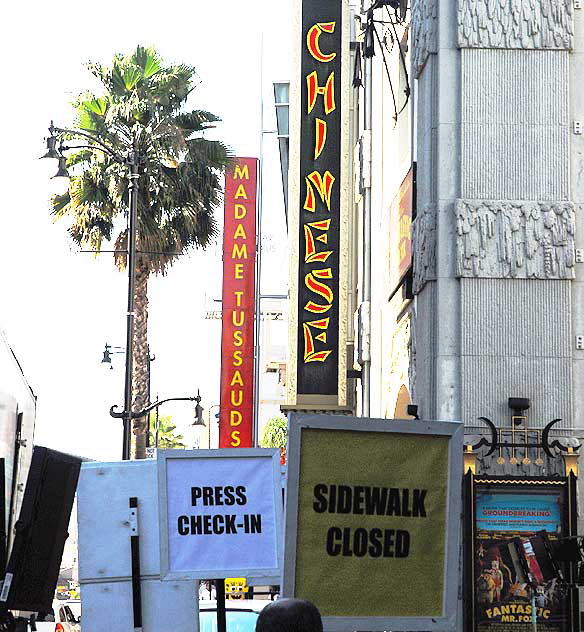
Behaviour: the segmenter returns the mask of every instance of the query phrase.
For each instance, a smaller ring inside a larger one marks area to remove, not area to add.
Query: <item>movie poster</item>
[[[490,487],[484,491],[477,488],[475,510],[475,610],[476,632],[533,632],[531,596],[527,582],[517,572],[508,547],[500,545],[505,541],[520,538],[524,547],[529,547],[529,537],[542,530],[546,530],[551,541],[562,535],[563,489],[535,490],[531,493],[516,489],[507,491]],[[564,632],[567,628],[567,611],[565,594],[561,590],[558,581],[554,579],[537,587],[536,595],[537,623],[538,632]],[[530,565],[529,570],[535,580],[542,579],[537,570]]]

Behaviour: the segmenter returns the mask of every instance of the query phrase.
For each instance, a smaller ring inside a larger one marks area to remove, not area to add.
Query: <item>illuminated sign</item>
[[[293,271],[291,281],[292,294],[291,335],[291,371],[293,375],[288,393],[288,404],[300,404],[308,398],[317,409],[319,405],[342,406],[346,404],[346,250],[347,226],[342,224],[346,204],[344,199],[346,130],[344,125],[348,112],[345,94],[349,90],[344,79],[345,31],[344,3],[338,0],[303,0],[302,5],[299,76],[296,80],[296,118],[292,142],[296,143],[292,156],[294,163],[291,169],[291,223]]]
[[[255,282],[257,158],[236,158],[233,166],[226,172],[225,181],[223,259],[222,326],[221,363],[221,386],[219,440],[219,448],[248,447],[253,446],[253,378],[254,356],[254,306]]]
[[[533,630],[531,593],[524,577],[519,574],[507,543],[514,540],[525,543],[527,538],[544,529],[551,540],[564,536],[567,530],[565,504],[565,482],[561,479],[551,482],[528,481],[523,485],[491,480],[484,482],[476,479],[474,509],[474,557],[473,561],[474,607],[474,632],[498,632],[504,629],[510,632],[526,632]],[[546,581],[540,579],[535,598],[537,628],[549,632],[566,632],[569,624],[568,599],[558,590],[556,578]],[[530,563],[529,570],[537,580],[538,574]]]

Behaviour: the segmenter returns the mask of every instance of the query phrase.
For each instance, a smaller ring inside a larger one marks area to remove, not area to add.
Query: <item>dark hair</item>
[[[256,632],[323,632],[323,627],[320,613],[316,606],[307,600],[301,599],[283,598],[268,604],[261,612],[256,623]]]

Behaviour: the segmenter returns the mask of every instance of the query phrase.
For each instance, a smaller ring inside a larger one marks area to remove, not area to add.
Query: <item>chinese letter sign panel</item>
[[[341,81],[342,3],[338,0],[302,2],[302,45],[300,76],[301,100],[299,199],[298,250],[297,379],[297,394],[334,396],[338,394],[339,371],[339,351],[345,351],[339,339],[339,304],[341,299],[339,285],[341,194],[341,128],[342,124],[341,99]]]
[[[225,174],[225,214],[223,248],[222,338],[221,353],[221,390],[219,436],[219,447],[251,447],[253,440],[253,378],[254,356],[254,321],[256,216],[257,158],[236,158],[233,166]]]

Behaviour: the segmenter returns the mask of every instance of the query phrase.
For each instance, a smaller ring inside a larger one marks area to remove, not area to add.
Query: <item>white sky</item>
[[[50,3],[35,0],[5,4],[0,32],[0,52],[3,63],[3,94],[0,104],[1,137],[0,164],[2,203],[0,222],[0,322],[38,399],[35,443],[99,460],[121,459],[121,422],[108,416],[110,404],[123,405],[124,355],[114,355],[114,371],[100,363],[105,343],[124,346],[127,276],[114,268],[112,256],[77,253],[67,238],[65,222],[52,223],[48,203],[56,161],[38,160],[45,150],[44,140],[50,120],[63,127],[72,123],[71,99],[94,84],[84,65],[89,60],[108,63],[116,52],[128,53],[138,44],[154,46],[166,61],[195,65],[201,80],[188,105],[209,110],[224,119],[218,134],[240,156],[260,156],[260,94],[264,95],[264,130],[275,129],[272,82],[289,78],[291,0],[225,0],[221,2],[131,2],[104,0],[96,5],[65,0]],[[152,364],[152,398],[193,396],[199,387],[205,408],[219,402],[220,321],[204,321],[205,301],[221,296],[220,243],[207,254],[184,257],[165,278],[154,278],[150,283],[149,342],[156,359]],[[263,260],[263,293],[286,293],[286,256],[280,250],[286,240],[276,134],[264,134],[264,236],[272,243]],[[168,404],[160,409],[161,414],[171,414],[182,431],[192,422],[192,407],[187,403]],[[261,78],[261,37],[263,41],[263,82]]]

